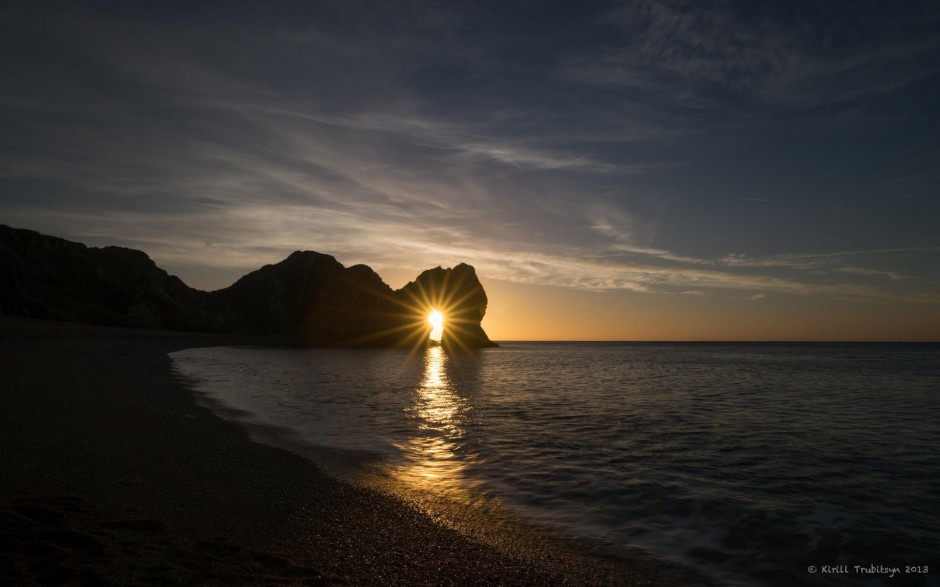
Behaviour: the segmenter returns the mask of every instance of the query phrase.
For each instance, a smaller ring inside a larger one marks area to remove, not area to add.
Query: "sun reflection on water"
[[[437,491],[458,489],[462,471],[467,465],[461,453],[471,406],[469,399],[457,393],[447,371],[449,358],[440,346],[431,346],[425,350],[423,378],[415,391],[413,404],[406,409],[406,415],[416,428],[416,433],[403,445],[399,446],[405,457],[405,463],[399,471],[400,478],[410,485]]]

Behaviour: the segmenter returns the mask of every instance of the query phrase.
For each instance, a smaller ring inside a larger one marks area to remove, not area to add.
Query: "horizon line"
[[[800,340],[796,339],[764,340],[731,339],[725,340],[664,340],[652,339],[648,340],[586,339],[577,340],[547,339],[494,339],[498,344],[511,343],[551,343],[555,344],[572,343],[603,343],[626,344],[648,344],[652,343],[669,344],[940,344],[940,340]]]

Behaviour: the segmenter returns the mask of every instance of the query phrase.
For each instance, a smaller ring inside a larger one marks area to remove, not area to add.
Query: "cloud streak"
[[[373,211],[374,216],[366,217],[360,212],[293,206],[248,205],[226,210],[217,215],[195,215],[182,222],[173,216],[114,212],[98,219],[95,229],[79,236],[98,242],[119,243],[148,250],[162,265],[188,267],[198,266],[230,269],[233,277],[285,257],[290,251],[307,248],[314,239],[319,251],[335,255],[345,264],[366,263],[380,270],[404,268],[401,259],[409,259],[407,267],[426,267],[471,262],[484,277],[518,283],[577,289],[596,292],[623,291],[652,295],[740,296],[745,292],[743,299],[760,300],[771,294],[935,304],[940,303],[940,296],[914,291],[893,291],[867,284],[838,281],[821,282],[804,279],[740,271],[737,266],[724,264],[719,260],[694,259],[694,265],[668,266],[634,262],[613,262],[592,257],[591,250],[537,250],[513,247],[497,240],[482,240],[472,231],[441,226],[418,232],[407,218],[391,216],[382,219],[381,211]],[[838,266],[830,267],[831,272],[900,280],[890,272]],[[880,253],[868,251],[804,255],[811,259],[853,258]],[[65,212],[51,217],[63,227],[86,221],[81,214]],[[125,229],[129,224],[138,227],[134,238],[128,240]],[[780,267],[772,263],[754,262],[759,267]],[[220,227],[217,232],[205,229],[209,224]],[[936,251],[915,251],[920,254],[936,254]]]
[[[849,8],[837,4],[803,3],[785,6],[765,2],[741,7],[732,3],[697,5],[677,0],[627,0],[605,14],[601,22],[619,30],[619,41],[598,47],[594,52],[573,56],[563,64],[565,75],[580,83],[629,88],[659,94],[674,94],[678,100],[713,108],[720,103],[705,97],[707,88],[721,88],[758,103],[789,108],[817,107],[890,92],[936,75],[940,68],[936,32],[940,16],[925,5],[899,6],[875,2],[856,2]]]

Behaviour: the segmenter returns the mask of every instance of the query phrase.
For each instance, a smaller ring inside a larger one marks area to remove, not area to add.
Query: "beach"
[[[271,344],[275,341],[1,318],[0,323],[0,455],[0,584],[188,584],[515,585],[590,584],[661,585],[673,582],[641,568],[633,572],[620,563],[578,555],[560,556],[557,551],[521,556],[470,540],[388,495],[336,481],[296,454],[252,442],[244,429],[213,416],[172,371],[167,353],[185,348],[237,344]]]

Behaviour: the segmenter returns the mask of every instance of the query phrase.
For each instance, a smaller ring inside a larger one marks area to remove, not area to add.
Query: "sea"
[[[175,369],[219,415],[242,423],[259,438],[304,454],[338,477],[400,495],[450,525],[473,534],[473,525],[540,532],[609,556],[637,557],[691,570],[713,584],[751,586],[940,585],[940,345],[889,343],[695,343],[503,342],[499,348],[450,355],[437,345],[414,352],[390,349],[319,349],[228,347],[189,349],[171,354]]]

